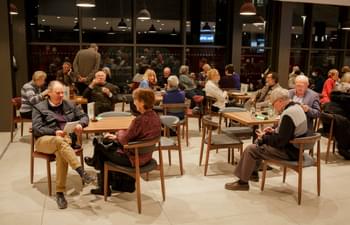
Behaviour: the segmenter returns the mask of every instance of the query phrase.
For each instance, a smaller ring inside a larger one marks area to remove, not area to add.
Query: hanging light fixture
[[[112,35],[116,34],[112,26],[111,26],[108,32],[107,33],[108,35]]]
[[[40,24],[39,24],[37,28],[37,32],[40,33],[44,33],[45,31],[44,26]]]
[[[18,15],[18,11],[16,5],[12,3],[10,3],[10,13],[9,11],[10,15]]]
[[[140,10],[138,14],[137,19],[142,20],[149,20],[151,19],[151,15],[149,11],[147,9],[144,9]]]
[[[74,27],[73,26],[73,31],[78,32],[79,32],[79,23],[76,23]]]
[[[202,26],[202,31],[205,32],[210,32],[211,31],[211,27],[209,25],[207,21],[203,27]]]
[[[96,7],[95,0],[76,0],[76,6],[78,7],[82,7],[89,8]]]
[[[263,26],[265,23],[265,21],[263,17],[261,16],[257,16],[254,18],[253,25],[256,26]]]
[[[340,29],[348,31],[350,30],[350,20],[345,21],[342,25],[342,28]]]
[[[173,28],[171,33],[169,34],[172,36],[176,36],[177,34],[175,28]]]
[[[123,18],[122,17],[120,22],[119,22],[117,27],[120,29],[127,29],[127,24],[125,23]]]
[[[154,25],[152,24],[151,23],[151,27],[150,27],[148,32],[151,33],[156,33],[157,31]]]
[[[255,15],[256,15],[256,9],[254,5],[251,1],[252,0],[245,0],[244,4],[241,6],[240,11],[240,15],[248,16]]]

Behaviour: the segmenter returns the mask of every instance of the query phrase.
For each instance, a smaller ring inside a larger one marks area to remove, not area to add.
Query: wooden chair
[[[161,150],[168,150],[168,157],[170,167],[171,165],[171,150],[175,150],[178,151],[179,155],[180,172],[182,176],[183,174],[183,168],[182,153],[181,142],[180,125],[178,117],[174,116],[171,116],[164,115],[160,116],[161,121],[164,126],[164,134],[161,138]],[[169,138],[170,130],[172,130],[177,133],[176,134],[176,140]]]
[[[30,129],[31,137],[31,145],[30,164],[30,180],[31,184],[33,184],[34,176],[34,159],[36,158],[40,158],[46,160],[47,173],[48,187],[49,196],[53,195],[52,194],[51,173],[50,163],[55,161],[55,154],[48,154],[39,152],[35,150],[35,138],[33,134],[32,129]],[[78,148],[80,149],[74,149],[76,155],[80,157],[81,164],[84,169],[84,162],[83,157],[84,159],[83,152],[83,148]],[[81,141],[81,136],[80,139]]]
[[[216,112],[212,112],[211,110],[212,106],[217,100],[215,97],[207,96],[206,97],[206,114],[210,115],[211,116],[216,116],[220,115]]]
[[[138,212],[141,213],[141,189],[140,182],[141,174],[149,172],[153,170],[159,169],[160,173],[161,188],[162,192],[163,201],[165,201],[165,189],[164,178],[163,163],[162,154],[159,142],[160,142],[160,137],[147,141],[129,143],[128,145],[123,145],[124,149],[134,154],[135,156],[135,163],[134,167],[128,167],[117,165],[107,161],[104,165],[104,200],[107,200],[108,176],[108,172],[111,171],[120,172],[126,174],[135,178],[136,182],[136,190],[137,200]],[[158,149],[159,157],[159,165],[157,165],[157,161],[153,158],[148,164],[141,166],[139,164],[139,155],[151,152],[156,149]],[[158,146],[155,145],[158,143]]]
[[[238,148],[240,155],[242,155],[243,145],[242,141],[240,139],[233,137],[228,136],[225,134],[212,135],[212,131],[218,128],[219,124],[211,120],[212,119],[208,116],[204,116],[202,120],[203,125],[202,132],[202,136],[200,153],[199,166],[201,166],[204,148],[204,144],[207,144],[206,158],[205,163],[204,175],[206,176],[208,167],[210,150],[215,150],[221,148],[228,148],[228,163],[234,163],[234,152],[233,150],[231,154],[231,149],[234,150],[234,148]]]
[[[193,110],[193,109],[188,108],[186,112],[187,118],[197,118],[198,120],[198,128],[200,132],[201,130],[201,122],[203,114],[205,109],[204,104],[204,96],[203,96],[198,95],[194,96],[192,100],[196,103],[196,107],[197,107],[202,110],[198,113],[194,113]]]
[[[324,136],[328,138],[326,154],[325,162],[327,165],[329,157],[330,147],[333,141],[332,150],[333,154],[335,154],[335,140],[333,130],[334,132],[335,119],[333,114],[325,113],[326,112],[321,112],[320,120],[323,122],[325,121],[329,122],[330,125],[329,130],[327,133],[326,131],[322,132],[323,137]]]
[[[320,178],[321,180],[320,173],[320,142],[321,136],[319,133],[315,133],[314,135],[306,137],[298,138],[294,138],[296,139],[290,141],[291,144],[299,146],[299,157],[298,161],[276,160],[271,159],[263,161],[263,170],[261,187],[261,191],[263,191],[265,182],[267,166],[269,164],[274,164],[283,167],[283,184],[285,181],[287,168],[290,168],[298,173],[298,204],[300,205],[301,201],[302,181],[302,173],[304,167],[317,166],[317,188],[318,196],[320,196]],[[317,141],[316,160],[307,153],[304,153],[304,149],[305,150],[312,148]]]
[[[19,123],[21,124],[21,136],[23,136],[23,126],[24,122],[32,122],[32,120],[30,119],[21,118],[20,113],[17,117],[16,112],[20,109],[21,105],[21,97],[16,97],[11,99],[12,109],[13,110],[12,113],[13,116],[11,126],[11,142],[13,142],[14,132],[16,124]]]
[[[179,121],[180,125],[181,127],[182,125],[182,136],[183,140],[186,136],[186,146],[190,145],[189,144],[188,130],[189,130],[188,125],[188,118],[186,113],[188,109],[188,105],[184,103],[178,103],[174,104],[162,104],[163,111],[163,115],[169,115],[169,113],[176,113],[183,112],[184,114],[184,119]]]
[[[243,108],[237,107],[225,107],[224,109],[220,110],[219,115],[219,129],[218,133],[224,133],[230,136],[234,136],[243,139],[252,137],[253,131],[253,130],[251,127],[247,126],[240,126],[238,123],[236,126],[232,126],[223,128],[221,128],[222,119],[223,117],[223,113],[228,112],[242,112],[247,111]]]

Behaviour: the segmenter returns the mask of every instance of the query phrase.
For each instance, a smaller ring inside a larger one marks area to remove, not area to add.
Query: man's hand
[[[83,129],[81,124],[77,124],[74,129],[74,133],[78,136],[80,136],[82,133]]]
[[[265,135],[265,132],[261,131],[260,129],[256,129],[255,132],[257,136],[258,139],[262,139],[263,135]]]
[[[309,110],[309,106],[304,104],[302,104],[301,107],[303,108],[304,112],[308,112]]]
[[[64,137],[65,136],[65,132],[61,130],[56,130],[56,136]]]
[[[109,96],[111,92],[108,88],[104,87],[102,87],[102,92],[108,96]]]
[[[108,133],[104,135],[105,140],[106,139],[115,140],[117,139],[117,136],[110,133]]]
[[[274,131],[275,130],[271,127],[267,127],[263,129],[263,132],[266,133],[273,133]]]
[[[97,83],[97,82],[96,78],[92,80],[89,86],[92,90],[93,89]]]
[[[87,78],[83,76],[79,75],[78,80],[80,82],[86,82]]]

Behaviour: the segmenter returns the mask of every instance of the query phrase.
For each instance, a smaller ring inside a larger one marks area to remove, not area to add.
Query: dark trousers
[[[30,112],[20,112],[21,118],[28,119],[32,119],[32,111],[28,111]]]

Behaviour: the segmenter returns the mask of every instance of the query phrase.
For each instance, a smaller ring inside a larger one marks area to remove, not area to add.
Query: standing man
[[[313,119],[317,118],[319,117],[321,113],[319,97],[319,94],[312,90],[308,88],[309,84],[309,82],[308,78],[304,75],[298,75],[295,79],[295,88],[289,90],[289,96],[294,102],[299,103],[302,107],[307,116],[308,128],[311,131],[315,130],[314,129],[313,124]]]
[[[80,176],[83,181],[87,184],[93,182],[94,178],[87,174],[78,160],[72,147],[71,146],[71,140],[69,135],[63,131],[67,122],[78,121],[78,123],[73,130],[76,135],[81,135],[83,127],[88,126],[89,119],[87,115],[79,108],[72,103],[63,99],[64,95],[64,89],[62,84],[58,81],[51,81],[48,87],[48,99],[41,102],[33,108],[33,120],[32,118],[33,134],[36,138],[35,145],[37,151],[47,154],[55,154],[56,158],[56,201],[59,209],[63,209],[67,208],[67,202],[64,196],[64,194],[66,187],[66,181],[68,169],[68,165],[74,169]]]
[[[77,73],[77,81],[76,85],[80,94],[82,94],[85,89],[89,83],[93,79],[95,72],[99,69],[101,56],[98,52],[98,47],[96,44],[92,43],[88,49],[83,49],[78,51],[75,57],[73,64],[74,71]]]
[[[110,83],[106,82],[106,76],[105,72],[101,71],[98,71],[95,75],[95,77],[83,93],[83,97],[88,99],[88,102],[95,102],[95,116],[96,116],[101,113],[110,111],[114,111],[114,106],[116,105],[114,104],[118,102],[118,91],[119,91],[118,87]]]

